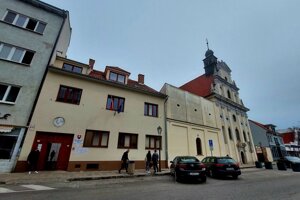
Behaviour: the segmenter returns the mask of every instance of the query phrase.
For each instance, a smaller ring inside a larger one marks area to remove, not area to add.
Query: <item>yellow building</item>
[[[91,59],[88,65],[61,57],[57,57],[54,63],[49,68],[33,115],[15,171],[24,171],[26,166],[26,160],[30,150],[36,148],[40,148],[40,157],[38,165],[38,170],[66,170],[70,171],[89,170],[116,170],[120,168],[120,162],[123,152],[130,148],[129,159],[135,162],[135,168],[145,168],[145,156],[149,149],[152,154],[155,149],[161,148],[161,166],[165,167],[166,152],[164,104],[166,96],[144,84],[144,75],[139,74],[137,81],[130,79],[130,73],[118,67],[107,66],[103,72],[92,69],[95,61]],[[160,135],[158,131],[158,126],[162,130]]]
[[[201,97],[180,89],[166,83],[160,91],[168,96],[165,106],[166,112],[167,142],[168,160],[171,161],[177,156],[186,155],[196,156],[201,160],[206,156],[210,156],[212,155],[217,156],[226,155],[224,148],[224,141],[217,123],[216,107],[214,103]]]

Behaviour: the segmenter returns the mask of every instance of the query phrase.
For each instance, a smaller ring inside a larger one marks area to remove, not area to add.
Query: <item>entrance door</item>
[[[72,146],[73,138],[73,134],[48,133],[43,132],[37,132],[33,146],[33,150],[35,148],[39,148],[40,152],[40,155],[38,163],[38,170],[67,170],[69,161],[70,154]]]
[[[241,151],[241,155],[242,163],[245,164],[246,164],[246,161],[245,156],[243,151]]]

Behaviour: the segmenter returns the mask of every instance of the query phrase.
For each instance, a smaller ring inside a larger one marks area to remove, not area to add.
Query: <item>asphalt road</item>
[[[86,181],[65,183],[47,184],[41,186],[41,190],[27,189],[34,186],[26,186],[27,190],[22,190],[21,186],[12,185],[7,188],[15,192],[6,193],[4,192],[0,193],[0,199],[11,200],[22,200],[26,199],[39,200],[66,200],[70,199],[75,200],[87,199],[126,200],[158,200],[162,199],[166,200],[193,199],[209,199],[251,200],[269,199],[276,200],[300,200],[300,172],[285,171],[257,169],[244,171],[238,180],[226,179],[216,179],[208,178],[206,183],[184,182],[180,183],[176,183],[172,177],[166,176],[161,176],[157,177],[151,176],[128,179],[113,179],[93,181]]]

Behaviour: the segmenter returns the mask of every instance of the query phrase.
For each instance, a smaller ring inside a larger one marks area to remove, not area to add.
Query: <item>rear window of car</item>
[[[300,161],[300,158],[297,157],[287,156],[286,159],[292,161]]]
[[[183,162],[199,162],[199,160],[197,158],[193,157],[184,157],[180,158],[180,161]]]
[[[234,159],[230,158],[219,158],[217,159],[218,163],[224,164],[231,163],[236,163],[236,161]]]

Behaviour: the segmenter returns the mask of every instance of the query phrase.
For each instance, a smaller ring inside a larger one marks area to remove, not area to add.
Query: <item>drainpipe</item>
[[[167,138],[168,140],[167,133],[167,120],[166,122],[167,116],[167,110],[166,103],[168,99],[169,96],[167,96],[164,102],[164,127],[165,131],[164,129],[165,133],[165,153],[166,163],[167,165],[165,166],[168,166],[168,143]]]

